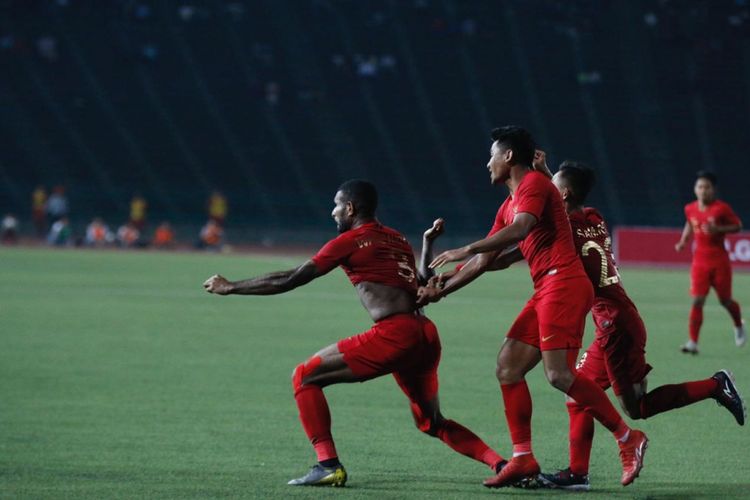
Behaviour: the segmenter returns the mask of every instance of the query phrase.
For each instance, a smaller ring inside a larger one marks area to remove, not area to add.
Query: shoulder
[[[686,204],[684,207],[685,212],[697,210],[698,204],[697,200]]]
[[[587,221],[595,224],[599,224],[604,221],[604,218],[600,212],[596,208],[592,207],[584,207],[583,213]]]
[[[537,171],[529,171],[524,178],[521,185],[529,189],[547,189],[550,187],[554,187],[551,181],[543,174]]]

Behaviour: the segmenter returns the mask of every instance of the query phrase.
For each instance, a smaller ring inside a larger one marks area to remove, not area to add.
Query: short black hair
[[[530,167],[532,164],[536,147],[535,141],[529,132],[523,128],[516,126],[510,125],[492,129],[491,136],[493,142],[497,141],[498,143],[506,148],[513,150],[516,162]]]
[[[575,204],[583,204],[595,183],[596,179],[594,170],[581,162],[570,160],[565,160],[560,166],[558,171],[563,179],[569,184]]]
[[[378,203],[378,195],[374,184],[368,181],[359,179],[353,179],[343,183],[338,189],[344,196],[345,200],[353,204],[358,215],[365,217],[374,217]]]
[[[713,186],[717,186],[718,180],[717,175],[713,172],[706,170],[701,170],[696,173],[696,181],[699,179],[705,179],[711,182]]]

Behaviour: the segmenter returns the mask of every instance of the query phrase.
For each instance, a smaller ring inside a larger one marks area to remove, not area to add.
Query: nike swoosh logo
[[[725,386],[723,390],[724,394],[728,396],[726,397],[733,398],[733,395],[731,389],[730,391],[729,383],[727,382],[725,382]]]
[[[542,337],[541,341],[545,342],[554,337],[555,337],[556,334],[554,334],[546,337]]]

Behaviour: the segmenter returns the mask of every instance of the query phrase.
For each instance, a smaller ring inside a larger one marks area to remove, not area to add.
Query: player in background
[[[605,391],[611,386],[625,413],[632,419],[645,419],[660,413],[712,398],[731,412],[739,425],[744,425],[745,413],[743,401],[735,386],[731,372],[723,370],[704,380],[661,386],[647,393],[647,375],[652,368],[645,360],[646,330],[638,311],[623,288],[611,249],[611,240],[607,226],[601,214],[594,208],[583,206],[595,181],[594,172],[584,165],[573,161],[564,161],[553,178],[547,166],[544,152],[537,151],[534,164],[535,169],[549,176],[561,194],[571,225],[576,250],[594,287],[595,296],[592,314],[596,328],[595,338],[581,358],[576,368],[580,373],[594,381]],[[594,419],[574,399],[567,397],[567,407],[570,419],[569,447],[570,467],[553,474],[540,473],[539,482],[542,486],[572,490],[586,490],[590,488],[588,473],[589,461],[594,432]]]
[[[340,265],[356,289],[363,305],[375,323],[368,331],[339,341],[320,350],[293,370],[292,383],[302,425],[317,455],[318,462],[306,475],[290,481],[289,485],[323,485],[344,486],[348,476],[340,461],[331,433],[331,419],[323,388],[331,384],[361,382],[391,373],[408,398],[416,426],[424,433],[440,439],[457,452],[484,463],[495,472],[508,463],[471,431],[442,415],[439,404],[437,370],[441,354],[441,345],[436,326],[416,307],[417,284],[426,282],[429,276],[418,276],[412,248],[400,233],[381,224],[376,218],[377,192],[371,183],[354,179],[341,185],[334,198],[333,216],[340,235],[324,245],[316,255],[296,268],[241,281],[230,281],[219,275],[212,276],[203,284],[207,292],[218,294],[267,295],[284,293],[306,284]],[[436,221],[432,229],[425,233],[423,259],[430,260],[432,240],[442,231],[442,221]]]
[[[524,376],[541,361],[550,384],[579,402],[612,432],[618,443],[623,467],[622,484],[627,485],[633,482],[640,472],[648,440],[641,431],[630,429],[601,388],[589,379],[576,373],[574,366],[582,340],[586,316],[593,302],[593,289],[574,248],[570,227],[560,194],[545,175],[531,169],[536,145],[527,131],[518,127],[503,127],[493,130],[488,168],[492,184],[506,184],[511,193],[498,211],[494,224],[487,238],[441,254],[429,265],[434,268],[475,255],[472,259],[450,278],[442,289],[427,286],[420,289],[420,303],[434,302],[466,285],[488,269],[499,253],[516,244],[529,265],[535,292],[509,330],[499,353],[496,372],[503,398],[507,422],[513,444],[513,458],[497,475],[483,482],[488,487],[504,487],[529,477],[535,477],[541,470],[532,452],[531,431],[532,400]]]
[[[724,244],[726,234],[740,232],[743,224],[728,204],[716,198],[717,176],[711,172],[700,171],[697,175],[694,191],[697,200],[686,205],[684,209],[686,221],[680,240],[676,243],[675,248],[678,252],[683,250],[690,238],[694,235],[695,245],[691,269],[691,292],[693,302],[689,317],[689,340],[680,348],[683,353],[698,354],[698,340],[703,318],[703,307],[710,288],[714,288],[721,303],[728,311],[734,323],[735,346],[741,347],[747,342],[747,336],[742,318],[739,304],[732,299],[732,274],[730,260]]]

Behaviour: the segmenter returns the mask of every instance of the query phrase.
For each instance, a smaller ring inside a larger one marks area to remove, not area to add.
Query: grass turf
[[[202,292],[201,281],[218,271],[233,279],[293,266],[299,259],[219,255],[1,249],[0,258],[0,498],[296,498],[301,497],[372,498],[467,498],[502,494],[521,497],[559,496],[553,491],[485,490],[480,484],[490,471],[415,430],[405,399],[391,378],[327,388],[339,453],[350,474],[349,486],[341,491],[287,487],[286,480],[302,474],[315,458],[298,422],[290,384],[291,369],[321,347],[368,328],[370,322],[344,275],[339,270],[301,289],[276,297],[213,297]],[[642,477],[626,489],[619,485],[620,468],[615,441],[599,425],[592,455],[591,479],[594,490],[583,498],[737,498],[750,496],[750,434],[711,400],[637,423],[652,438]],[[511,448],[494,373],[495,357],[504,332],[531,293],[527,270],[522,266],[488,276],[427,310],[442,334],[441,397],[444,413],[474,430],[503,455]],[[723,367],[734,369],[740,389],[750,390],[750,347],[735,349],[728,316],[712,296],[706,307],[700,356],[688,358],[676,349],[686,336],[688,272],[625,269],[623,278],[649,329],[650,387],[706,377]],[[547,385],[539,367],[528,378],[534,400],[534,450],[545,471],[567,466],[567,419],[562,396]],[[735,297],[750,309],[750,274],[735,274]]]

